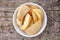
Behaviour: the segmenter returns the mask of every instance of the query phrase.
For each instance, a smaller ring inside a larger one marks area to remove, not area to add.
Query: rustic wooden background
[[[55,2],[59,0],[0,0],[0,40],[60,40],[60,5],[58,6],[50,7],[53,5],[51,4]],[[20,4],[25,3],[26,2],[33,2],[38,4],[42,6],[45,10],[47,15],[48,21],[47,26],[43,33],[40,35],[36,37],[32,38],[27,38],[20,35],[16,32],[13,26],[12,21],[12,17],[15,10]]]

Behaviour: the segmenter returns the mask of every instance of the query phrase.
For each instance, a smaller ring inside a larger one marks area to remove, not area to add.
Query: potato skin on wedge
[[[32,20],[31,16],[28,14],[27,14],[24,21],[23,25],[19,28],[21,28],[21,30],[25,30],[30,24]]]
[[[37,22],[33,24],[30,26],[28,26],[30,27],[26,29],[25,32],[30,35],[32,35],[36,33],[40,30],[41,26],[41,21],[37,21]]]
[[[30,9],[31,8],[27,6],[23,6],[19,8],[17,14],[17,18],[21,20],[23,20],[23,18],[27,13]]]
[[[37,15],[38,19],[42,21],[43,19],[43,13],[41,9],[32,9],[33,12]]]
[[[19,19],[16,19],[16,22],[19,27],[23,26],[22,25],[22,22],[24,22],[19,20]]]
[[[34,23],[37,21],[38,21],[38,19],[35,13],[33,12],[32,11],[32,15]]]

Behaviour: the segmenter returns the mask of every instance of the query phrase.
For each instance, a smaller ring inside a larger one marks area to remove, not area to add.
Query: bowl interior
[[[28,37],[34,37],[42,33],[46,26],[47,22],[47,18],[46,14],[44,10],[41,6],[34,3],[25,3],[21,5],[15,10],[13,17],[13,24],[16,31],[23,36]],[[41,29],[35,34],[33,35],[29,35],[24,32],[20,29],[16,23],[16,18],[17,12],[19,8],[20,7],[25,5],[34,5],[41,9],[43,12],[43,21]]]

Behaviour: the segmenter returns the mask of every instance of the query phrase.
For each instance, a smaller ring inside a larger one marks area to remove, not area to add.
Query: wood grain
[[[57,1],[58,0],[0,0],[0,40],[60,40],[60,6],[51,7],[48,5],[52,5],[50,4]],[[42,6],[45,10],[47,15],[48,21],[47,26],[43,33],[40,35],[36,37],[32,38],[27,38],[20,35],[16,32],[13,26],[12,21],[12,17],[14,12],[17,7],[23,3],[25,3],[26,2],[33,2],[38,4]]]

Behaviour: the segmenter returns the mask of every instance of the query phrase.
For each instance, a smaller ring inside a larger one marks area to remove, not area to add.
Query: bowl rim
[[[46,27],[47,23],[47,17],[46,13],[42,7],[42,6],[39,5],[35,3],[29,2],[28,3],[24,3],[19,6],[18,7],[14,12],[13,17],[13,25],[16,31],[21,35],[27,37],[35,37],[42,33]],[[26,35],[22,33],[21,32],[20,28],[19,30],[17,25],[16,22],[16,14],[18,13],[16,13],[19,8],[20,7],[24,5],[28,5],[27,4],[35,5],[39,7],[41,9],[42,9],[44,16],[44,23],[42,27],[39,31],[40,32],[35,33],[37,34],[31,35]]]

